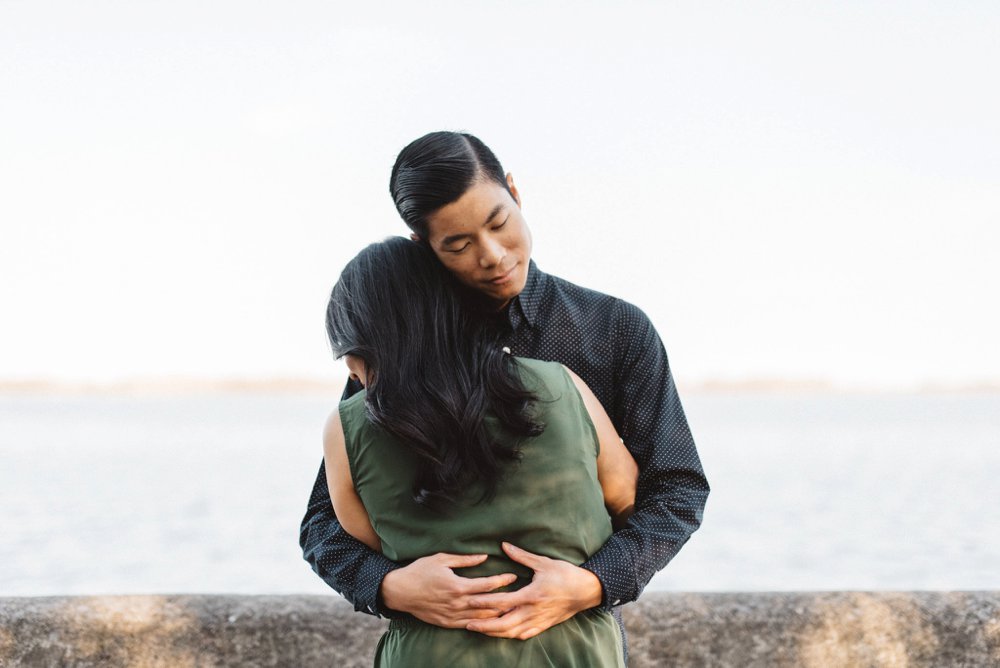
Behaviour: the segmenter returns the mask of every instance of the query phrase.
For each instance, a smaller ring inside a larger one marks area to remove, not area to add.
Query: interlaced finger
[[[459,588],[462,593],[467,594],[483,594],[511,584],[516,581],[517,576],[513,574],[500,574],[500,575],[472,578],[456,577],[460,579]]]
[[[468,602],[469,606],[475,608],[493,608],[505,610],[509,610],[530,603],[526,595],[522,593],[524,589],[517,592],[507,592],[487,594],[471,597]]]
[[[475,622],[469,625],[469,630],[478,632],[495,637],[516,638],[515,630],[525,630],[529,627],[528,622],[531,616],[529,612],[519,607],[498,618]]]

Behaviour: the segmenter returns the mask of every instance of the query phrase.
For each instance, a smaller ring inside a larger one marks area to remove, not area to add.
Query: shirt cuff
[[[379,590],[382,582],[387,573],[401,566],[379,553],[374,553],[363,563],[358,579],[358,587],[355,593],[355,599],[354,606],[356,611],[364,612],[379,617],[396,618],[403,614],[384,607],[379,596]]]
[[[635,577],[634,568],[619,548],[609,541],[605,546],[580,566],[593,572],[602,584],[603,592],[602,608],[609,611],[614,607],[634,601],[636,597]]]

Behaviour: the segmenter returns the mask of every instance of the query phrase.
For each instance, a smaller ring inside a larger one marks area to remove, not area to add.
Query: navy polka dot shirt
[[[578,374],[601,401],[624,442],[638,463],[640,473],[634,514],[583,567],[594,572],[603,585],[606,609],[635,600],[654,574],[671,560],[701,523],[709,488],[671,374],[664,346],[647,316],[636,306],[539,271],[532,260],[525,289],[507,307],[507,345],[513,355],[560,362]],[[385,574],[399,566],[348,535],[337,522],[330,499],[322,463],[299,534],[305,560],[324,581],[352,602],[356,610],[377,614],[394,614],[379,606],[377,592]],[[361,388],[349,384],[345,397]]]

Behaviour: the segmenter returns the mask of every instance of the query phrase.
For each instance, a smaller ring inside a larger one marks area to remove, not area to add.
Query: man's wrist
[[[594,572],[584,567],[579,567],[582,587],[580,587],[581,595],[580,599],[581,606],[580,610],[587,610],[601,606],[604,600],[604,592],[603,585],[600,580]]]
[[[603,588],[601,608],[609,611],[617,606],[633,601],[637,598],[634,568],[613,536],[604,546],[580,567],[593,573],[601,583]]]
[[[398,595],[398,579],[406,575],[402,573],[403,567],[398,567],[389,571],[383,576],[378,591],[378,603],[383,612],[390,612],[405,613],[405,602],[401,600]]]
[[[369,559],[363,564],[360,571],[365,577],[358,577],[355,593],[355,609],[364,612],[378,616],[394,617],[391,611],[387,612],[380,597],[380,588],[385,576],[390,572],[399,568],[399,565],[378,553],[372,552]]]

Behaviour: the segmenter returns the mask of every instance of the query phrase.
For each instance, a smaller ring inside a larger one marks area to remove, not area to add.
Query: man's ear
[[[421,241],[421,237],[415,233],[411,233],[410,235],[410,239],[415,242],[419,242]]]
[[[521,200],[517,189],[514,183],[512,173],[508,172],[506,175],[506,179],[507,185],[509,191],[516,203],[519,209],[521,207]]]

